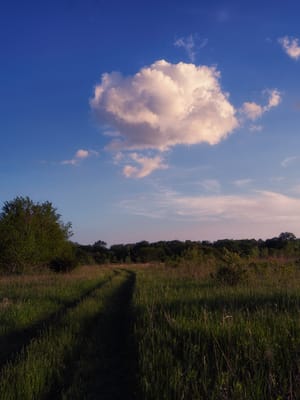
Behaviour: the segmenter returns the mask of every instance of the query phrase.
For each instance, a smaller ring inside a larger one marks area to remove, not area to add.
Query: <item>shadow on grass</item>
[[[96,290],[100,288],[113,278],[109,277],[86,291],[79,297],[75,300],[63,303],[59,310],[51,314],[46,318],[38,321],[25,329],[12,331],[1,337],[0,348],[0,370],[8,361],[13,362],[23,348],[29,344],[32,339],[41,335],[46,329],[52,325],[59,323],[60,319],[65,315],[65,313],[74,308],[82,301]],[[114,271],[116,275],[120,271]]]
[[[125,282],[108,300],[103,311],[94,322],[77,352],[77,358],[68,361],[69,367],[61,387],[55,386],[47,399],[91,400],[95,399],[108,400],[131,400],[138,398],[136,391],[137,351],[133,331],[134,316],[131,302],[135,283],[135,274],[131,271],[125,271],[128,276]]]

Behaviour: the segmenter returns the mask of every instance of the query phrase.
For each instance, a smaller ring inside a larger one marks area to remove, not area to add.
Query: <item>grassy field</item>
[[[221,282],[200,267],[190,268],[167,268],[163,266],[84,267],[65,275],[49,274],[0,278],[0,346],[1,350],[0,399],[10,400],[49,399],[143,399],[147,400],[216,399],[291,400],[300,398],[300,273],[297,266],[254,266],[246,278],[234,286]]]
[[[134,299],[136,306],[136,338],[139,349],[139,380],[144,399],[300,399],[300,305],[299,274],[296,269],[283,270],[280,268],[272,270],[267,268],[252,275],[252,279],[234,287],[222,285],[210,278],[197,280],[188,276],[180,271],[158,271],[154,273],[142,272],[137,275],[137,288]]]

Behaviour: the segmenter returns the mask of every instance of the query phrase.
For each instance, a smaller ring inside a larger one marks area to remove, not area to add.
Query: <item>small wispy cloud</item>
[[[99,154],[98,152],[93,150],[88,150],[81,149],[77,150],[73,158],[72,159],[64,160],[60,163],[63,165],[77,165],[83,160],[89,157],[94,156],[98,156]]]
[[[281,45],[283,49],[289,57],[295,60],[298,60],[300,57],[300,50],[299,39],[297,38],[293,38],[288,36],[284,36],[284,37],[278,39],[278,40]]]
[[[276,89],[268,89],[263,92],[263,93],[268,95],[268,101],[266,105],[264,106],[258,104],[254,102],[244,102],[240,111],[246,118],[251,120],[254,121],[259,118],[266,112],[270,111],[272,108],[277,107],[280,103],[282,99],[281,93]]]
[[[271,183],[272,182],[279,183],[284,181],[285,179],[285,177],[281,176],[274,176],[269,179]]]
[[[129,155],[131,159],[136,165],[125,165],[123,169],[123,175],[128,178],[143,178],[149,175],[154,171],[158,169],[167,169],[168,167],[164,162],[163,158],[160,156],[150,157],[142,156],[137,153],[132,153]]]
[[[120,132],[116,131],[118,130],[106,129],[108,130],[103,130],[103,135],[110,137],[118,137],[120,136]]]
[[[297,156],[289,156],[291,157],[287,157],[281,161],[281,166],[285,168],[289,166],[295,162],[295,161],[299,159],[299,157]]]
[[[300,199],[275,192],[267,191],[255,191],[242,195],[210,195],[192,196],[184,195],[180,193],[168,190],[145,195],[141,198],[122,201],[120,206],[128,212],[133,214],[162,219],[168,218],[190,221],[211,221],[227,223],[229,221],[233,221],[237,222],[241,225],[249,223],[263,224],[267,223],[275,225],[300,224]]]
[[[249,131],[252,132],[259,132],[263,130],[263,126],[261,125],[259,125],[253,124],[249,126]]]
[[[244,102],[242,108],[242,112],[246,117],[246,118],[254,121],[255,120],[262,116],[263,112],[263,107],[260,105],[254,102]]]
[[[246,179],[242,179],[234,180],[232,183],[232,184],[240,188],[245,187],[252,183],[253,183],[253,179],[249,178],[244,178]]]
[[[268,111],[272,108],[276,107],[281,103],[282,97],[281,93],[276,89],[268,89],[263,92],[269,95],[268,103],[264,108],[264,112]]]
[[[124,158],[124,154],[121,152],[116,152],[118,153],[114,154],[113,158],[113,162],[115,165],[119,165],[122,161]]]
[[[204,38],[204,39],[199,38],[199,37],[200,36],[191,34],[192,35],[190,35],[186,37],[182,37],[178,39],[174,42],[174,46],[178,47],[182,47],[186,52],[191,62],[195,62],[196,57],[198,50],[206,46],[208,42],[208,39]]]
[[[202,188],[206,191],[208,192],[219,193],[221,190],[221,185],[219,181],[214,179],[207,179],[205,180],[204,180],[199,183]]]

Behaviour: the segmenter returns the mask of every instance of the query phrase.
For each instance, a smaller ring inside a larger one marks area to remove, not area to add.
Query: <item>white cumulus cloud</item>
[[[136,165],[125,165],[123,169],[123,175],[128,178],[130,177],[137,178],[142,178],[147,176],[151,174],[154,170],[161,169],[166,169],[167,165],[163,163],[162,157],[158,156],[154,157],[150,157],[142,156],[136,153],[131,153],[130,156],[131,160],[135,162]]]
[[[114,158],[114,162],[118,163],[118,158],[122,153],[122,159],[126,159],[125,153],[133,152],[135,159],[128,155],[131,162],[124,167],[123,174],[127,177],[143,177],[148,175],[156,169],[160,169],[163,164],[160,154],[177,145],[193,145],[203,143],[215,145],[225,139],[247,119],[254,121],[272,108],[278,106],[281,100],[281,94],[277,89],[263,91],[269,96],[265,105],[260,105],[254,102],[245,102],[240,109],[236,109],[229,100],[229,94],[222,89],[220,81],[220,73],[216,67],[181,62],[174,64],[161,59],[148,66],[144,67],[133,76],[124,77],[119,72],[103,73],[100,83],[95,86],[94,94],[90,101],[91,108],[101,124],[104,134],[110,138],[107,149],[118,154]],[[187,46],[192,50],[194,46],[194,39],[192,35],[189,40],[182,38],[177,41],[177,46]],[[154,153],[149,158],[145,152],[150,150]],[[65,163],[77,163],[77,157]],[[253,130],[259,130],[258,125],[252,125]]]
[[[142,68],[136,75],[125,78],[118,73],[103,74],[101,83],[96,86],[94,96],[91,100],[91,106],[102,124],[109,125],[120,133],[121,138],[112,140],[109,147],[116,150],[133,149],[155,149],[162,151],[179,144],[188,145],[202,143],[216,144],[227,137],[238,125],[235,109],[228,99],[228,94],[223,92],[219,82],[220,74],[215,67],[199,66],[183,63],[173,64],[160,59],[148,67]]]
[[[281,45],[283,49],[290,58],[297,60],[300,58],[300,50],[299,39],[297,38],[291,38],[287,36],[283,37],[278,39],[278,40]]]

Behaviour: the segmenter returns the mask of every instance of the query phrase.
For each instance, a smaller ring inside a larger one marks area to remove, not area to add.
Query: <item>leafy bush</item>
[[[247,272],[244,268],[244,262],[242,258],[236,253],[228,250],[224,247],[222,258],[224,264],[218,267],[216,273],[212,275],[213,279],[218,283],[223,285],[227,285],[234,286],[243,282],[247,280]]]

